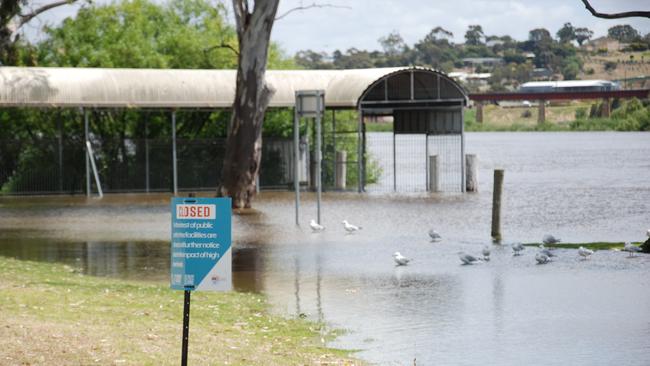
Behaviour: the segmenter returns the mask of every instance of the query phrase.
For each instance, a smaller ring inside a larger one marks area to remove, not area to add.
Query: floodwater
[[[310,234],[307,223],[316,213],[312,194],[304,194],[300,228],[294,227],[293,194],[263,192],[256,202],[257,213],[233,217],[235,289],[266,293],[277,312],[291,317],[303,314],[337,328],[345,328],[347,332],[329,345],[360,350],[357,356],[382,365],[474,365],[648,365],[650,326],[650,255],[629,258],[622,252],[598,251],[588,260],[579,260],[574,250],[557,250],[558,257],[547,265],[535,265],[534,248],[527,248],[522,256],[513,257],[507,243],[539,241],[544,233],[552,233],[567,242],[645,240],[645,230],[650,228],[650,133],[467,133],[467,152],[478,154],[480,161],[480,191],[476,194],[382,194],[324,193],[323,222],[328,229],[322,234]],[[0,255],[36,260],[65,262],[90,274],[153,281],[167,281],[169,262],[169,196],[119,195],[101,201],[79,197],[0,198]],[[505,168],[503,231],[506,245],[492,245],[492,261],[471,266],[461,266],[456,254],[460,249],[476,254],[489,242],[492,168]],[[408,267],[395,267],[391,257],[394,250],[414,259]],[[347,235],[339,222],[345,218],[364,227],[360,233]],[[436,228],[444,238],[439,244],[428,241],[427,229]]]

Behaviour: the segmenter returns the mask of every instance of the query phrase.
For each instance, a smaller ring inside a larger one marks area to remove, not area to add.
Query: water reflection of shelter
[[[229,110],[235,97],[236,70],[172,70],[148,69],[56,68],[0,67],[0,107],[37,108],[67,108],[81,111],[85,128],[85,140],[82,147],[86,152],[86,192],[89,196],[94,184],[97,191],[124,191],[123,187],[92,165],[94,160],[105,158],[100,150],[93,157],[92,150],[101,148],[90,129],[94,116],[92,111],[126,109],[141,111],[165,111],[169,113],[172,135],[171,169],[165,171],[175,194],[179,188],[179,170],[188,168],[177,165],[176,132],[176,113],[185,110]],[[356,165],[358,176],[358,191],[364,191],[366,183],[363,177],[367,171],[365,120],[379,116],[388,117],[394,119],[395,135],[417,134],[426,136],[426,158],[423,151],[423,162],[428,160],[429,136],[457,136],[447,147],[452,146],[455,156],[448,161],[456,166],[454,190],[464,190],[462,169],[464,164],[461,153],[463,149],[463,106],[467,104],[467,95],[459,85],[443,73],[432,69],[411,67],[344,70],[268,70],[265,79],[276,91],[269,104],[269,108],[295,108],[295,92],[301,90],[325,90],[325,109],[331,110],[334,130],[337,110],[359,110],[357,135],[358,157],[348,156],[346,163]],[[149,191],[155,185],[149,180],[161,172],[150,172],[149,151],[147,147],[143,174],[145,178],[135,190]],[[292,163],[286,162],[286,177],[294,177]],[[62,149],[59,145],[59,172],[63,171]],[[397,170],[395,160],[391,172],[395,183]],[[203,183],[209,186],[218,186],[216,174],[213,182]],[[422,182],[422,188],[430,188],[427,175],[427,182]],[[191,186],[181,186],[182,189],[197,189]],[[292,159],[292,154],[286,154],[286,160]],[[393,156],[398,157],[393,143]],[[58,189],[63,191],[61,182]]]

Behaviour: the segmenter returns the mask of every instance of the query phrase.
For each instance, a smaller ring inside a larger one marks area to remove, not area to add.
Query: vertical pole
[[[90,198],[91,192],[91,185],[90,168],[90,164],[88,150],[87,145],[89,141],[89,114],[87,109],[82,109],[84,116],[84,124],[85,148],[86,152],[85,156],[86,188],[86,196]]]
[[[321,93],[317,93],[317,100],[316,104],[317,110],[315,122],[316,122],[316,174],[317,196],[317,218],[319,225],[321,222],[321,206],[322,184],[322,163],[321,124],[323,107],[322,104]]]
[[[190,309],[191,291],[185,289],[184,294],[184,305],[183,324],[182,341],[182,345],[181,366],[187,366],[188,345],[189,341],[189,331]]]
[[[428,192],[429,188],[429,166],[428,162],[429,158],[428,159],[429,154],[428,137],[428,133],[426,133],[425,136],[425,184],[425,188]]]
[[[299,225],[299,219],[300,197],[299,189],[300,173],[299,169],[300,169],[299,133],[299,119],[298,112],[296,107],[294,107],[294,127],[293,125],[294,133],[294,180],[295,202],[295,219],[296,225]]]
[[[335,109],[332,109],[332,127],[333,149],[333,154],[335,157],[337,153],[336,146],[336,120]],[[333,170],[333,179],[336,184],[337,181],[337,161],[338,160],[334,159]]]
[[[602,111],[602,117],[609,118],[611,115],[611,111],[610,98],[603,98],[602,103],[603,106]]]
[[[176,113],[174,109],[171,114],[172,124],[172,157],[173,179],[173,195],[177,195],[178,191],[177,170],[177,158],[176,135]]]
[[[460,110],[460,114],[461,146],[460,158],[461,162],[461,192],[466,192],[466,172],[465,151],[465,147],[464,124],[464,108],[461,102]]]
[[[476,122],[479,123],[483,123],[483,102],[481,101],[477,101],[475,102],[476,110]]]
[[[393,158],[393,189],[395,193],[396,191],[397,174],[396,169],[396,135],[394,131],[393,132]]]
[[[545,121],[545,100],[539,100],[538,103],[538,124],[543,124]]]
[[[504,170],[498,169],[494,171],[493,196],[492,215],[492,219],[491,234],[492,238],[496,241],[501,241],[501,205],[503,185],[504,175]]]
[[[358,137],[357,162],[357,167],[358,193],[362,193],[362,160],[361,162],[362,156],[362,138],[361,138],[363,119],[363,113],[362,109],[358,109],[358,129],[357,133]]]
[[[145,125],[145,179],[145,189],[148,194],[150,190],[150,176],[149,169],[150,171],[149,153],[148,130],[149,113],[146,114]]]
[[[478,159],[476,154],[466,154],[465,158],[466,164],[466,192],[478,192]]]
[[[429,173],[429,191],[434,192],[438,192],[440,189],[439,180],[439,176],[440,176],[439,172],[438,155],[432,155],[428,157]]]
[[[60,193],[63,191],[63,177],[64,173],[63,168],[63,151],[62,142],[63,136],[62,120],[63,116],[60,114],[58,117],[58,156],[59,172],[58,176],[59,180],[58,184]]]
[[[367,169],[365,156],[366,148],[366,126],[362,118],[361,130],[362,128],[362,134],[361,155],[362,166],[361,185],[362,183],[361,188],[362,192],[365,191],[365,185],[366,173]]]

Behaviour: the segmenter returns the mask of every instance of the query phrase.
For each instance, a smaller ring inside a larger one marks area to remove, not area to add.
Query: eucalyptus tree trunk
[[[218,195],[232,197],[233,207],[249,207],[256,192],[256,179],[260,169],[262,142],[262,126],[266,109],[275,90],[265,83],[265,76],[270,37],[278,6],[280,0],[256,0],[250,12],[248,0],[233,0],[233,5],[239,45],[238,64],[235,98],[233,105],[222,172],[221,185],[218,189]]]

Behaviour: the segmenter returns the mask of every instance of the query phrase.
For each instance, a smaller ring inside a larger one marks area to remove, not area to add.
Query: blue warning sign
[[[171,202],[171,288],[179,290],[218,291],[228,291],[232,289],[232,281],[231,264],[232,260],[231,245],[231,198],[184,198],[174,197]]]

